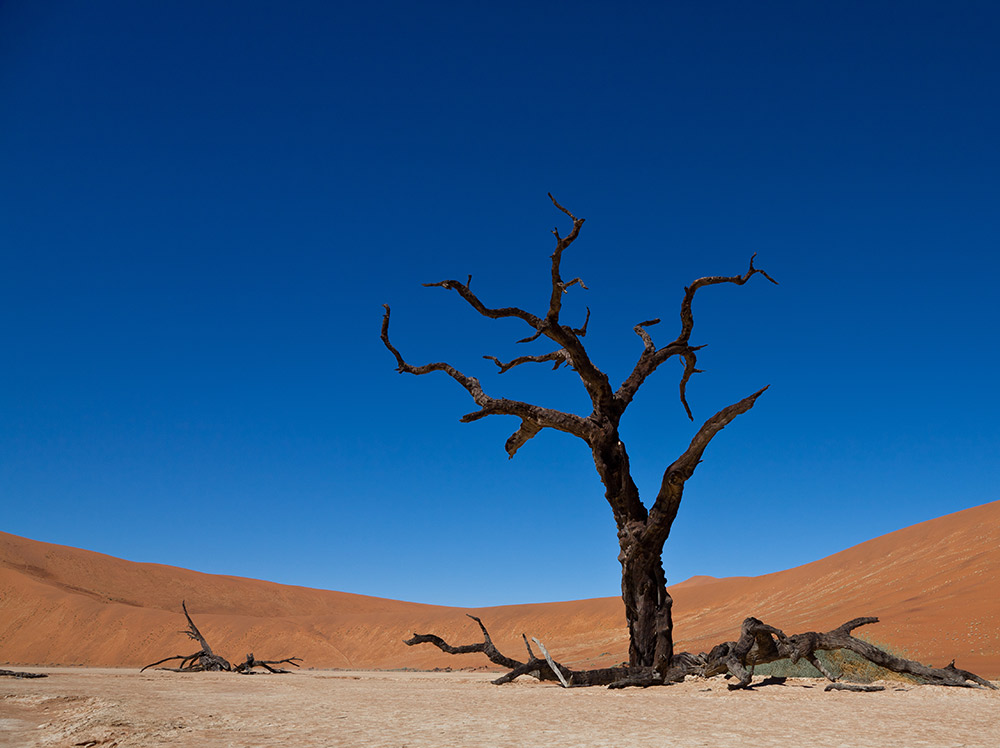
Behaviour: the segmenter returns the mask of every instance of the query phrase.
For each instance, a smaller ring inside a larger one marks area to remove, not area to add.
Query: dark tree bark
[[[275,661],[265,661],[257,660],[252,653],[246,656],[246,661],[235,667],[223,657],[214,653],[210,645],[194,623],[186,608],[186,602],[182,601],[182,607],[189,627],[181,633],[198,642],[201,647],[199,651],[189,655],[175,655],[144,666],[139,672],[175,660],[180,660],[179,666],[174,668],[159,668],[176,672],[192,672],[215,671],[236,672],[242,674],[252,674],[255,667],[261,667],[272,673],[287,673],[291,671],[269,667],[274,665],[287,663],[299,667],[297,663],[301,658],[294,657]]]
[[[466,614],[477,623],[483,635],[483,642],[457,646],[450,645],[438,636],[431,634],[415,634],[403,642],[409,646],[427,643],[432,644],[448,654],[483,653],[494,663],[510,670],[506,673],[492,682],[498,685],[510,682],[522,675],[530,675],[540,680],[555,681],[567,686],[583,686],[610,685],[626,679],[643,677],[662,682],[662,678],[650,668],[617,667],[583,671],[575,671],[547,657],[540,658],[535,655],[526,637],[522,634],[529,658],[523,662],[503,654],[496,648],[486,627],[478,617]]]
[[[19,671],[12,671],[4,669],[0,669],[0,676],[13,677],[17,679],[26,679],[43,678],[48,677],[47,674],[43,674]]]
[[[276,674],[286,674],[290,672],[289,670],[271,667],[275,665],[288,664],[298,668],[301,658],[293,657],[280,660],[259,660],[254,657],[253,653],[246,654],[246,660],[233,668],[235,672],[243,674],[255,674],[255,668],[262,668],[268,672]]]
[[[676,683],[691,675],[706,677],[724,675],[737,681],[727,687],[731,690],[744,689],[784,683],[786,678],[770,677],[756,684],[752,682],[754,666],[787,659],[793,663],[805,658],[832,683],[824,690],[879,691],[885,687],[841,683],[816,656],[817,651],[850,650],[876,665],[892,672],[909,675],[921,684],[997,689],[992,683],[970,672],[956,668],[953,662],[945,668],[935,668],[896,656],[850,634],[857,627],[879,621],[874,617],[854,619],[827,633],[808,632],[791,636],[752,617],[742,622],[740,639],[716,645],[710,652],[696,655],[685,652],[674,655],[672,667],[661,670],[651,667],[629,666],[577,671],[556,662],[543,650],[545,658],[537,658],[523,633],[529,657],[525,663],[504,655],[496,648],[483,622],[477,617],[469,615],[480,627],[484,640],[475,644],[452,646],[434,634],[415,634],[403,643],[410,646],[429,643],[450,654],[483,653],[494,663],[510,671],[492,682],[499,685],[509,682],[522,675],[530,675],[540,680],[559,681],[564,687],[606,685],[610,688],[643,687]]]
[[[780,630],[751,617],[742,622],[740,639],[734,642],[725,642],[713,648],[710,653],[700,655],[693,671],[706,676],[725,674],[736,678],[736,683],[729,685],[730,689],[746,688],[750,685],[754,666],[787,659],[794,663],[804,658],[832,682],[836,683],[838,679],[816,656],[817,651],[847,650],[855,653],[877,666],[892,672],[910,676],[920,683],[948,686],[996,688],[992,683],[970,672],[956,668],[954,662],[943,668],[936,668],[890,654],[868,642],[853,636],[851,632],[860,626],[879,622],[877,617],[864,617],[853,619],[828,632],[810,632],[787,636]],[[846,687],[841,690],[861,690]]]
[[[629,667],[635,669],[652,668],[663,674],[671,667],[673,652],[671,604],[661,560],[663,547],[680,504],[685,483],[691,477],[713,437],[739,415],[749,411],[766,387],[719,411],[702,425],[683,454],[666,468],[660,490],[649,509],[641,500],[630,472],[628,453],[619,433],[619,422],[643,383],[667,360],[676,357],[685,363],[679,386],[680,399],[689,418],[693,419],[686,395],[688,380],[697,370],[697,347],[689,344],[694,323],[692,303],[698,289],[724,283],[742,285],[757,273],[774,282],[765,272],[754,267],[753,256],[744,275],[703,277],[686,287],[680,310],[680,332],[672,342],[658,348],[647,329],[661,322],[657,319],[641,322],[632,328],[644,346],[630,374],[617,388],[613,388],[607,375],[592,362],[583,344],[590,313],[578,329],[561,321],[562,297],[574,284],[586,288],[580,278],[564,281],[561,274],[562,254],[577,238],[585,219],[576,217],[549,195],[553,204],[573,222],[573,228],[565,238],[555,229],[556,248],[551,257],[551,291],[546,312],[540,316],[516,307],[487,307],[470,288],[471,275],[465,283],[452,279],[424,285],[453,290],[476,311],[489,319],[518,318],[534,331],[518,343],[529,343],[544,336],[557,347],[548,353],[521,356],[505,363],[493,356],[483,357],[494,362],[501,373],[527,363],[553,363],[553,369],[565,364],[576,372],[591,402],[591,413],[581,416],[486,394],[480,381],[443,362],[411,366],[389,340],[390,306],[385,305],[381,334],[385,347],[395,356],[398,372],[416,375],[442,371],[466,389],[479,408],[459,419],[467,423],[492,415],[515,416],[521,424],[504,445],[510,458],[542,429],[551,428],[571,434],[587,442],[617,525],[622,571],[622,594],[630,636]]]

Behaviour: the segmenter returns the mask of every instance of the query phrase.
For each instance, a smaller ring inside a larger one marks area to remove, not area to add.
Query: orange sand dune
[[[560,661],[575,665],[610,665],[626,659],[627,647],[622,606],[617,598],[487,608],[471,610],[424,605],[196,572],[168,566],[128,562],[97,553],[43,543],[0,532],[0,663],[44,665],[139,666],[169,655],[193,652],[198,647],[179,632],[185,625],[179,602],[184,599],[203,633],[219,653],[235,661],[250,651],[267,658],[301,656],[306,667],[360,669],[470,667],[488,664],[482,655],[448,656],[429,646],[409,648],[401,642],[413,632],[434,632],[457,644],[479,640],[478,628],[463,613],[481,615],[500,649],[516,657],[523,651],[522,632],[539,637]],[[753,578],[696,578],[672,587],[678,648],[697,652],[736,636],[742,619],[751,614],[788,632],[829,629],[859,615],[877,615],[883,622],[862,630],[872,638],[937,666],[956,658],[958,665],[992,678],[1000,673],[1000,500],[901,530],[799,568]]]

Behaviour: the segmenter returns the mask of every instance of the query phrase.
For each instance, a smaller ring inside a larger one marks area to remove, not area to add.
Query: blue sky
[[[995,3],[771,2],[557,3],[95,2],[13,2],[0,6],[0,529],[31,538],[205,571],[431,603],[481,605],[618,595],[621,584],[613,519],[583,442],[545,431],[508,461],[502,445],[518,424],[502,417],[463,426],[457,418],[473,409],[468,394],[445,376],[400,376],[378,337],[383,302],[393,305],[392,340],[412,364],[445,360],[482,379],[486,391],[581,412],[585,399],[572,371],[523,366],[500,377],[483,357],[547,352],[543,343],[517,346],[523,325],[484,320],[449,292],[419,284],[469,275],[484,302],[545,311],[553,226],[569,227],[545,196],[548,191],[588,223],[562,263],[566,277],[583,276],[590,290],[572,288],[564,308],[568,321],[593,310],[587,342],[596,363],[620,382],[642,350],[632,325],[662,316],[655,340],[673,340],[683,286],[701,275],[741,273],[751,256],[781,283],[708,287],[696,299],[694,343],[708,343],[688,392],[697,423],[688,422],[675,392],[681,367],[668,364],[641,391],[621,425],[639,487],[648,499],[701,420],[768,383],[771,389],[713,442],[687,493],[664,556],[667,577],[754,575],[796,566],[901,527],[998,498],[1000,209],[1000,8]]]

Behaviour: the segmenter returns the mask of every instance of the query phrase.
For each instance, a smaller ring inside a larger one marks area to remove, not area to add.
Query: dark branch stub
[[[181,660],[178,667],[158,669],[176,672],[236,672],[242,674],[253,674],[254,668],[261,667],[272,673],[287,673],[291,671],[273,668],[270,666],[287,663],[299,667],[298,663],[302,658],[294,657],[278,660],[259,661],[251,654],[247,654],[246,661],[235,667],[228,660],[214,653],[210,645],[194,623],[186,608],[186,602],[182,600],[182,608],[188,623],[188,628],[181,632],[201,645],[201,650],[190,655],[177,655],[165,658],[142,667],[140,672],[174,660]]]

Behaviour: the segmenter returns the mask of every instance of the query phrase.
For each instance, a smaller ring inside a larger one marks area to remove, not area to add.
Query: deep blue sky
[[[546,309],[552,226],[570,227],[545,197],[547,190],[588,223],[564,259],[564,277],[582,276],[590,287],[567,295],[567,321],[593,310],[587,342],[596,362],[620,382],[642,349],[632,325],[658,315],[657,342],[673,339],[683,286],[701,275],[741,273],[751,256],[780,282],[706,288],[697,298],[694,343],[709,343],[688,394],[697,422],[768,383],[772,389],[714,441],[692,481],[665,553],[667,577],[754,575],[799,565],[912,523],[998,499],[1000,200],[1000,6],[992,2],[753,2],[573,3],[87,2],[5,1],[0,13],[0,529],[40,540],[206,571],[432,603],[478,605],[617,595],[621,591],[614,524],[584,443],[545,431],[509,461],[502,449],[514,419],[457,423],[474,404],[447,376],[400,376],[378,337],[383,302],[393,304],[393,340],[412,364],[444,359],[481,378],[487,391],[580,410],[585,400],[572,371],[524,366],[500,377],[480,356],[546,352],[544,343],[516,346],[525,326],[482,319],[452,293],[419,284],[474,274],[473,287],[488,304]],[[640,393],[622,424],[638,484],[648,498],[694,432],[675,394],[680,367],[670,362]]]

